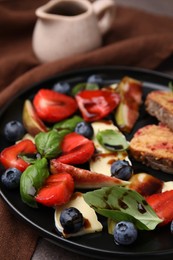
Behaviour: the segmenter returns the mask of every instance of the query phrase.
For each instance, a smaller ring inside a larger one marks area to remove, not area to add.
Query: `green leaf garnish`
[[[43,159],[39,160],[36,161],[34,165],[32,165],[28,166],[24,172],[22,174],[20,180],[20,194],[23,202],[32,207],[37,207],[37,204],[34,198],[35,195],[38,190],[43,184],[45,180],[49,175],[49,173],[47,161],[44,157]]]
[[[138,229],[145,230],[153,230],[158,224],[162,222],[162,221],[156,214],[149,204],[146,201],[143,196],[138,193],[137,192],[127,188],[118,186],[112,187],[105,187],[100,189],[85,193],[84,196],[85,201],[98,213],[115,221],[119,221],[124,220],[130,221],[134,223]]]
[[[60,133],[59,134],[57,130],[51,130],[51,131],[44,133],[46,132],[41,132],[35,136],[35,143],[38,151],[42,156],[48,159],[51,159],[56,157],[60,154],[61,150],[61,143],[63,139],[65,134],[67,134],[66,132]]]
[[[63,130],[65,130],[69,131],[69,133],[74,131],[77,124],[83,121],[82,117],[76,115],[72,117],[64,120],[55,124],[53,127],[53,129],[55,129],[59,132]]]
[[[72,95],[74,96],[80,92],[80,91],[87,90],[94,90],[99,89],[99,88],[98,84],[90,83],[81,83],[77,84],[77,85],[73,87],[72,91]]]
[[[121,132],[117,130],[107,129],[108,130],[99,131],[96,136],[96,137],[98,141],[102,146],[108,150],[113,151],[122,151],[127,149],[129,145],[124,136]]]
[[[26,162],[30,164],[34,164],[38,159],[41,159],[41,155],[37,154],[20,154],[19,153],[18,158],[21,158]]]

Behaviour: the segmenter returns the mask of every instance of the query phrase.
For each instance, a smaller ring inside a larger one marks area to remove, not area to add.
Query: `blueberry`
[[[21,171],[17,170],[19,169],[14,168],[10,168],[6,170],[1,176],[1,180],[4,186],[9,189],[13,189],[18,188],[20,183]]]
[[[93,129],[91,125],[91,124],[88,123],[83,121],[84,122],[80,122],[76,125],[75,130],[76,133],[80,134],[89,139],[91,139],[93,135]]]
[[[103,82],[103,80],[101,76],[99,75],[91,75],[89,78],[88,76],[87,83],[94,84],[102,84]]]
[[[172,219],[170,226],[171,234],[173,234],[173,221]]]
[[[133,173],[133,171],[132,167],[129,163],[128,161],[124,160],[118,160],[114,162],[111,166],[111,176],[124,180],[129,180]]]
[[[70,92],[70,88],[71,90],[70,84],[66,82],[59,82],[55,84],[52,88],[52,90],[58,92],[62,94],[69,94]]]
[[[4,128],[4,134],[7,140],[11,142],[15,142],[19,140],[23,137],[25,133],[25,129],[22,123],[18,121],[14,120],[15,121],[11,121],[6,124]]]
[[[138,233],[136,228],[134,224],[131,222],[125,221],[121,221],[116,224],[114,230],[114,240],[116,244],[123,245],[129,245],[133,243],[137,238]]]
[[[60,215],[60,222],[63,228],[64,228],[64,232],[69,233],[73,233],[77,232],[83,227],[84,221],[83,216],[79,210],[77,208],[73,207],[70,207],[63,210]]]

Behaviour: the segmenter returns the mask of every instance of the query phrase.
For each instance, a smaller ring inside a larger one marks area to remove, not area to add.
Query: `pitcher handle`
[[[102,34],[105,34],[110,28],[112,24],[113,19],[115,16],[115,0],[95,0],[97,1],[92,1],[93,9],[97,17],[98,21],[98,25]]]

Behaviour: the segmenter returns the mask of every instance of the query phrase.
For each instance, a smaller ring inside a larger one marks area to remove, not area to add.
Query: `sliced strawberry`
[[[56,159],[57,161],[68,164],[82,164],[88,161],[91,157],[95,150],[95,148],[93,142],[85,137],[74,132],[67,134],[64,138],[62,144],[62,155]]]
[[[120,96],[116,93],[111,91],[105,90],[85,90],[83,91],[82,91],[76,95],[76,99],[80,110],[85,121],[92,122],[103,118],[106,116],[117,107],[120,101]]]
[[[162,219],[164,221],[159,225],[165,225],[169,223],[173,220],[173,190],[169,190],[171,191],[166,191],[162,193],[154,194],[150,196],[146,199],[149,205],[151,206],[158,216],[158,217]]]
[[[2,165],[6,168],[14,167],[21,171],[22,172],[28,167],[29,163],[20,158],[20,155],[31,154],[33,154],[37,152],[36,148],[34,144],[31,140],[27,139],[21,141],[16,144],[6,148],[0,153],[0,161]]]
[[[43,205],[51,207],[64,204],[68,202],[70,198],[73,193],[74,189],[74,183],[73,179],[70,174],[66,173],[59,173],[61,174],[50,175],[47,179],[44,186],[39,190],[35,198],[35,200],[39,203],[43,204]]]
[[[117,178],[108,176],[103,174],[92,172],[88,170],[78,168],[71,165],[64,164],[60,162],[59,163],[56,159],[52,159],[50,165],[50,170],[52,174],[56,174],[57,176],[57,173],[65,172],[70,174],[73,177],[75,185],[76,188],[85,189],[100,188],[106,186],[122,185],[126,185],[129,183],[127,182]]]
[[[33,104],[38,115],[43,121],[52,123],[60,121],[72,115],[77,109],[78,108],[75,99],[64,94],[59,93],[48,89],[40,89],[35,96],[33,100]]]

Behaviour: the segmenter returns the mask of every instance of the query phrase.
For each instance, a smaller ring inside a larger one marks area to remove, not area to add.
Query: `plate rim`
[[[15,99],[19,97],[23,94],[33,89],[37,86],[51,80],[62,77],[75,75],[77,73],[84,73],[93,71],[98,73],[105,70],[108,71],[114,70],[117,71],[130,71],[136,73],[140,73],[149,75],[157,77],[158,76],[170,81],[171,79],[173,82],[173,76],[169,75],[165,73],[148,69],[134,67],[122,66],[99,66],[95,67],[90,67],[72,70],[59,73],[35,83],[22,90],[12,97],[0,111],[0,118],[5,111]],[[8,199],[5,195],[0,188],[0,194],[3,199],[7,204],[12,211],[14,213],[33,228],[40,232],[37,233],[43,234],[42,233],[47,235],[46,237],[42,236],[46,239],[54,243],[55,242],[51,239],[54,234],[49,231],[42,228],[32,221],[18,210],[14,206]],[[110,251],[106,250],[102,250],[93,248],[89,246],[79,245],[78,243],[59,237],[59,240],[63,243],[55,243],[56,244],[71,251],[85,255],[87,256],[87,252],[81,253],[83,252],[78,251],[81,246],[84,251],[90,250],[92,252],[88,254],[90,256],[98,250],[99,260],[103,257],[99,254],[110,254]],[[158,251],[146,252],[129,252],[115,251],[112,256],[113,257],[117,256],[129,257],[133,256],[134,257],[144,256],[146,257],[151,256],[164,256],[168,255],[173,254],[173,248],[162,251],[164,250]],[[63,246],[64,241],[68,244]],[[77,249],[71,248],[71,247],[75,247]],[[55,236],[56,240],[58,238]],[[68,246],[70,244],[70,249]]]
[[[76,69],[68,70],[69,71],[57,72],[59,73],[52,75],[54,76],[49,76],[43,79],[32,84],[26,86],[26,88],[24,88],[18,91],[14,96],[10,98],[10,100],[6,102],[2,108],[1,106],[0,115],[6,110],[6,109],[15,99],[21,95],[37,86],[39,84],[45,83],[46,82],[52,79],[54,79],[58,77],[63,77],[66,75],[72,75],[77,73],[78,72],[85,73],[92,70],[116,70],[120,71],[123,70],[129,70],[129,71],[138,73],[139,72],[144,74],[148,74],[161,77],[166,79],[170,79],[173,80],[173,75],[170,75],[166,73],[150,69],[137,67],[124,66],[119,65],[119,66],[110,65],[107,65],[103,66],[98,66],[88,67]]]

